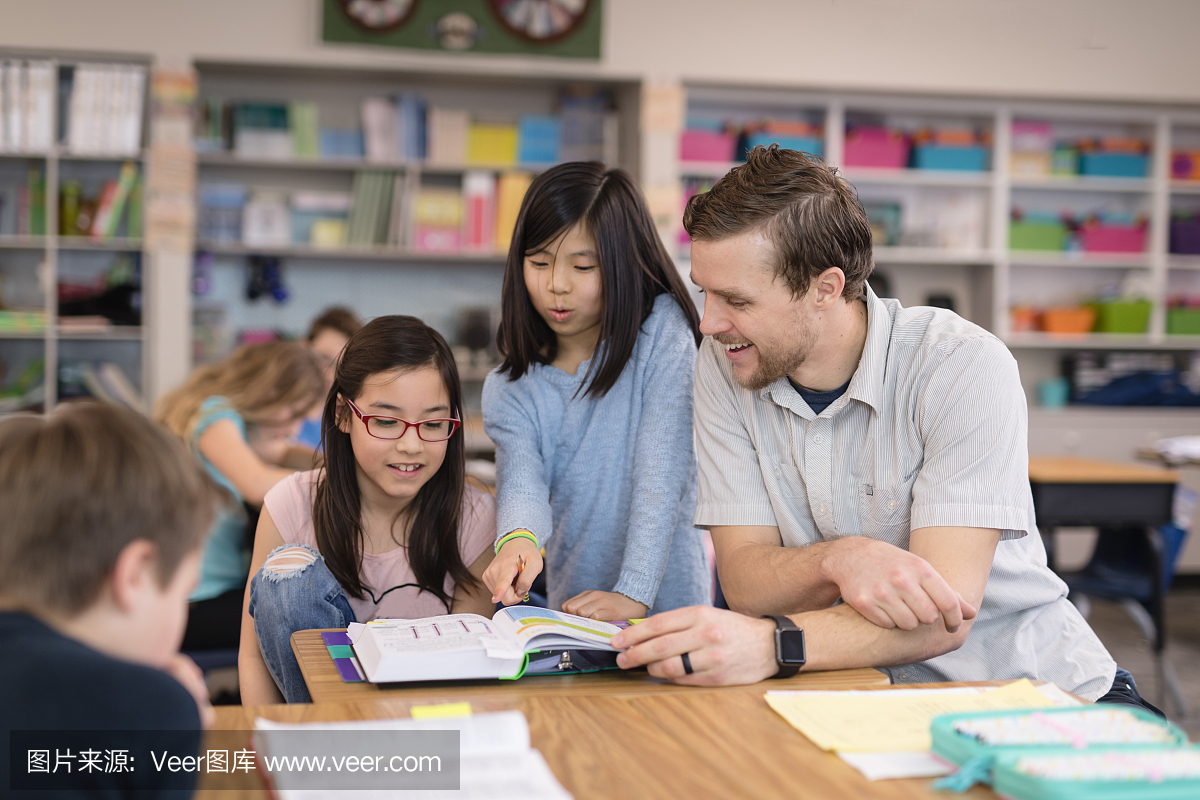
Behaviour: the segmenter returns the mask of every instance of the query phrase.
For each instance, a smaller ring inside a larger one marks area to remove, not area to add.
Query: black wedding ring
[[[684,668],[685,674],[691,675],[694,671],[690,661],[689,654],[684,652],[681,656],[682,663]]]

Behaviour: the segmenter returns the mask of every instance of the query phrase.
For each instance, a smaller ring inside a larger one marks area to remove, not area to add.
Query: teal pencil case
[[[998,795],[1015,800],[1195,800],[1200,797],[1200,749],[1195,746],[1150,748],[1133,746],[1116,749],[1101,746],[1084,750],[1053,748],[1007,752],[996,756],[993,766],[992,788]]]
[[[1186,734],[1176,726],[1142,709],[1106,704],[1079,707],[978,712],[937,716],[931,726],[932,750],[935,755],[959,767],[955,773],[935,782],[933,788],[965,791],[976,783],[992,783],[999,792],[997,781],[1000,771],[1011,772],[1016,759],[1045,756],[1058,758],[1092,756],[1102,751],[1112,759],[1123,753],[1141,753],[1180,750],[1195,753],[1187,744]],[[1027,797],[1089,797],[1085,794],[1071,794],[1070,781],[1058,781],[1058,789],[1069,793],[1032,794]],[[1014,778],[1020,784],[1035,782],[1032,775],[1028,779]]]

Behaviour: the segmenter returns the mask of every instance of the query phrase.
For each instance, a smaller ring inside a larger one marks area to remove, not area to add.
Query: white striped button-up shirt
[[[816,416],[784,376],[757,393],[738,386],[720,345],[707,338],[700,347],[695,378],[695,423],[699,478],[695,526],[778,526],[784,546],[798,547],[848,536],[866,536],[908,549],[911,530],[936,526],[1000,529],[1001,535],[977,619],[961,649],[922,662],[886,670],[896,683],[1024,678],[1046,680],[1092,701],[1110,691],[1116,663],[1066,597],[1067,587],[1047,566],[1046,552],[1037,531],[1028,477],[1027,410],[1015,360],[995,336],[949,311],[924,307],[902,308],[896,300],[882,300],[867,289],[868,332],[862,356],[845,394]]]

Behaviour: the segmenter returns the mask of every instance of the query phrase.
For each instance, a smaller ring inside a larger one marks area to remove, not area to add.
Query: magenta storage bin
[[[1087,252],[1103,252],[1140,253],[1145,251],[1146,239],[1146,231],[1145,227],[1109,226],[1100,225],[1081,229],[1079,233],[1080,240],[1083,250]]]
[[[1172,220],[1170,227],[1170,252],[1180,254],[1187,254],[1191,255],[1200,254],[1200,220],[1193,219],[1185,220]]]
[[[680,142],[680,159],[688,161],[729,161],[734,159],[734,153],[736,146],[736,138],[729,134],[699,129],[690,129],[683,132]]]
[[[844,148],[844,165],[850,167],[904,168],[908,161],[910,143],[907,137],[891,133],[884,127],[857,127],[847,133]]]

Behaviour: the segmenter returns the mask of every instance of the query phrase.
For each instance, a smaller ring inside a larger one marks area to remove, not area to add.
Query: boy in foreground
[[[90,403],[67,405],[45,417],[19,416],[0,421],[0,650],[8,655],[0,665],[0,794],[23,785],[9,780],[63,781],[54,796],[91,796],[131,790],[193,789],[196,773],[159,771],[138,757],[130,764],[120,740],[171,748],[173,755],[196,756],[202,724],[211,722],[212,712],[200,671],[178,651],[187,616],[187,596],[196,583],[200,549],[218,499],[215,488],[172,435],[132,411]],[[48,740],[27,753],[19,731],[80,731]],[[112,731],[153,731],[136,737],[113,735]],[[80,748],[94,749],[100,755],[87,758]]]

